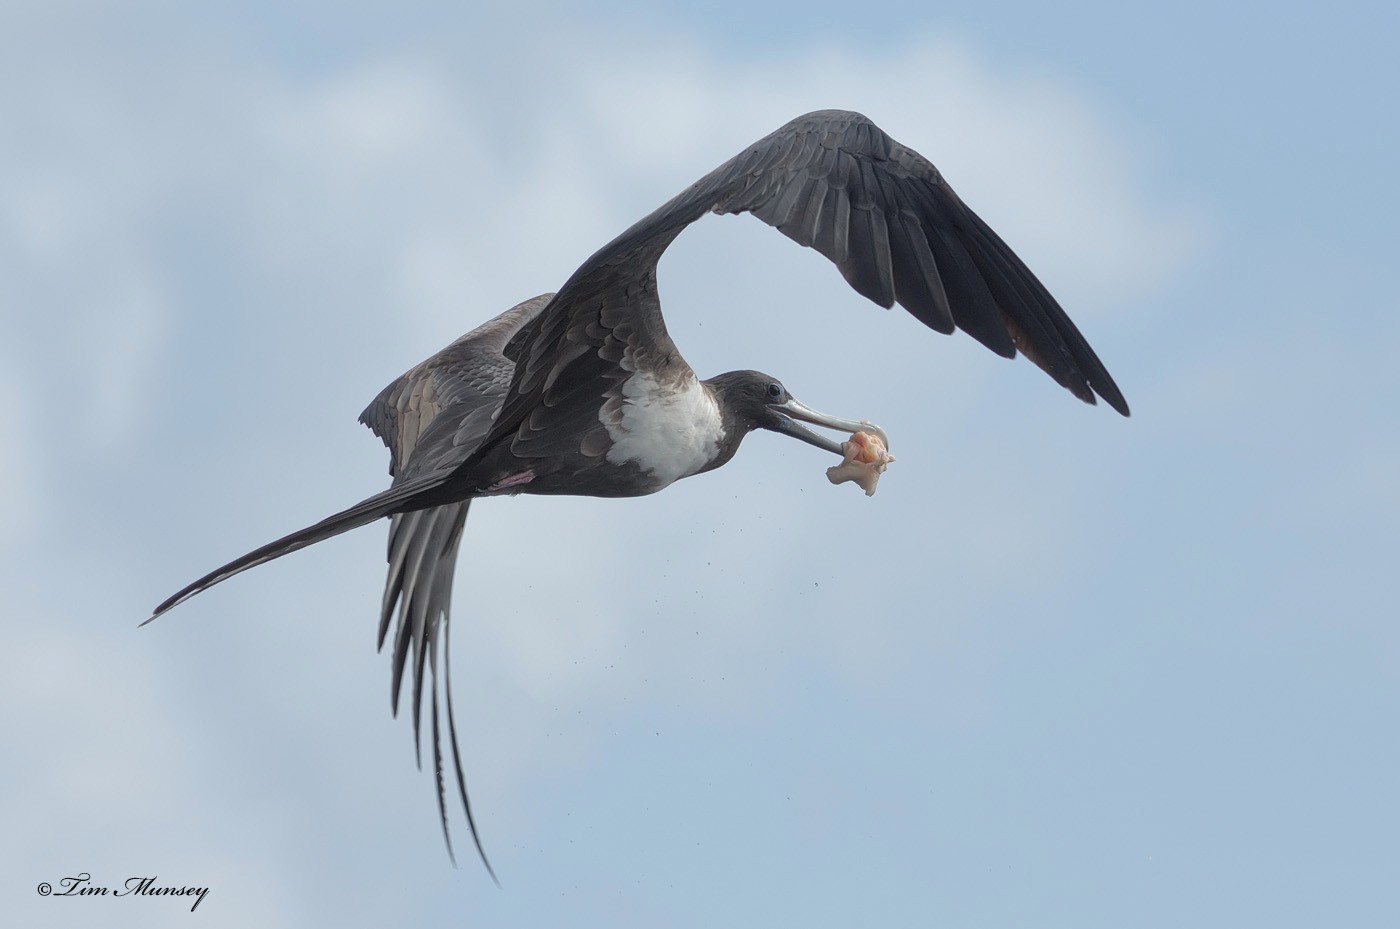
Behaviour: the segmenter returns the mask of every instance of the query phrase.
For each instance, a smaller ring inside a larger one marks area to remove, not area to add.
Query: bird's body
[[[1003,357],[1022,352],[1075,395],[1092,404],[1097,394],[1126,416],[1127,405],[1108,373],[1063,310],[1003,241],[959,199],[932,164],[858,114],[825,110],[800,117],[741,152],[596,252],[559,289],[520,304],[469,333],[388,385],[360,416],[391,450],[392,487],[322,522],[264,546],[187,586],[156,608],[155,615],[241,571],[382,517],[390,517],[389,573],[380,621],[381,647],[394,624],[392,696],[396,711],[404,673],[412,661],[414,731],[418,734],[425,670],[433,674],[431,716],[435,762],[442,769],[440,701],[463,805],[481,851],[463,781],[451,706],[446,634],[455,557],[471,500],[517,492],[615,497],[645,495],[726,463],[756,427],[781,432],[839,454],[842,446],[803,427],[798,421],[851,432],[871,424],[817,413],[798,403],[774,377],[738,370],[701,381],[665,332],[655,272],[659,257],[685,227],[707,213],[749,212],[833,261],[854,289],[885,308],[897,301],[928,326],[944,333],[960,327]],[[438,801],[446,828],[441,778]]]

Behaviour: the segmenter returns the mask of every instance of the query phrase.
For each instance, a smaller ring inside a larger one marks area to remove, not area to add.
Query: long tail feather
[[[427,721],[432,744],[432,769],[444,840],[455,865],[456,859],[448,823],[447,804],[449,773],[454,780],[475,848],[490,877],[499,884],[483,846],[467,791],[460,744],[457,737],[452,697],[449,647],[450,605],[454,571],[470,500],[393,517],[388,554],[389,570],[379,632],[380,647],[393,640],[391,703],[396,715],[407,669],[412,668],[412,710],[415,750],[421,768],[422,702],[427,691],[432,703]],[[396,625],[391,638],[388,627],[396,615]],[[451,772],[447,762],[450,746]]]
[[[397,511],[402,511],[415,495],[442,484],[443,477],[435,475],[399,485],[365,500],[322,521],[260,547],[194,581],[161,603],[143,625],[199,593],[242,572],[318,542],[374,521]]]

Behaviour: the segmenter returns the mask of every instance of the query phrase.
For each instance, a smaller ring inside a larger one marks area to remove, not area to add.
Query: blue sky
[[[0,812],[6,907],[25,925],[771,926],[1383,926],[1399,920],[1400,646],[1394,561],[1400,545],[1396,200],[1395,11],[1375,5],[813,4],[743,8],[541,3],[525,13],[423,2],[352,14],[337,4],[72,4],[0,10],[0,404],[0,575],[7,598]],[[711,217],[685,233],[661,264],[661,286],[674,338],[701,375],[758,366],[814,407],[882,423],[900,456],[873,499],[827,484],[818,452],[756,435],[728,467],[639,500],[501,499],[474,508],[457,577],[454,666],[470,783],[501,890],[468,858],[454,871],[440,844],[430,775],[414,770],[410,726],[388,716],[388,660],[372,651],[385,533],[369,527],[244,575],[138,631],[153,604],[208,568],[382,488],[386,455],[354,417],[387,381],[485,318],[559,283],[604,241],[755,138],[807,109],[857,108],[930,158],[1053,289],[1108,364],[1135,410],[1131,420],[1079,404],[1037,371],[863,302],[824,261],[749,218]],[[137,874],[212,888],[194,918],[174,900],[41,900],[34,885],[82,871],[111,886]]]

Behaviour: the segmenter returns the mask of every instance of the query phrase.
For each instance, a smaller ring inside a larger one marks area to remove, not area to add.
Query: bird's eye
[[[773,399],[779,399],[783,394],[783,388],[778,383],[770,383],[766,389],[768,396]]]

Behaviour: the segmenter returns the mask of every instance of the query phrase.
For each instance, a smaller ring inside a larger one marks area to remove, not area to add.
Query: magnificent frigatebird
[[[668,336],[657,293],[657,260],[681,231],[707,213],[749,213],[833,261],[854,290],[887,309],[897,302],[932,329],[948,334],[958,327],[1001,356],[1014,357],[1018,350],[1088,404],[1100,397],[1126,417],[1129,407],[1105,368],[1054,298],[995,232],[962,202],[931,163],[855,112],[821,111],[801,116],[745,149],[604,246],[573,273],[558,292],[527,300],[477,328],[388,385],[359,417],[390,449],[392,486],[336,515],[250,552],[194,582],[159,605],[151,618],[237,573],[385,516],[389,517],[388,577],[378,626],[381,649],[395,615],[391,701],[396,714],[405,669],[412,660],[415,745],[419,739],[425,667],[433,673],[431,719],[439,811],[448,845],[439,702],[443,703],[457,787],[479,855],[490,872],[468,801],[451,705],[448,615],[456,556],[470,502],[481,497],[521,493],[624,497],[655,493],[677,480],[723,466],[756,427],[779,432],[840,455],[846,447],[801,425],[884,434],[871,424],[817,413],[795,400],[775,377],[753,371],[734,371],[700,381]]]

